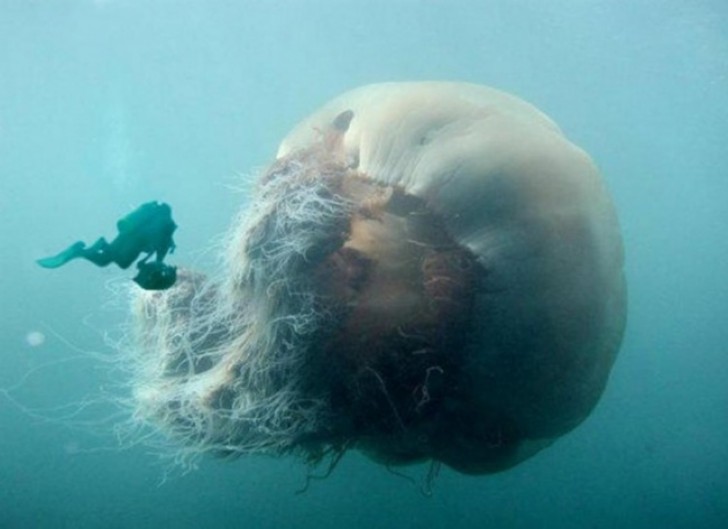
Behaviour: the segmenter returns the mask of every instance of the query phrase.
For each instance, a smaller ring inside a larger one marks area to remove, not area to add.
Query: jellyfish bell
[[[151,423],[197,453],[296,453],[314,462],[331,452],[358,449],[374,460],[390,465],[432,460],[466,473],[479,474],[507,469],[532,455],[585,420],[601,395],[620,344],[625,320],[625,291],[621,239],[614,209],[598,172],[588,155],[568,141],[549,118],[532,106],[508,94],[482,86],[454,83],[389,83],[363,87],[338,97],[298,125],[282,142],[275,162],[260,178],[250,204],[234,222],[225,252],[225,269],[219,279],[180,269],[176,286],[166,291],[140,292],[135,307],[138,332],[134,350],[136,418]]]

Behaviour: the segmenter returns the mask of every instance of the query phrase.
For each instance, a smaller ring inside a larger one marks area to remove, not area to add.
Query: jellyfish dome
[[[251,199],[234,222],[226,242],[223,272],[214,278],[180,268],[176,286],[166,291],[138,291],[133,308],[136,327],[133,358],[135,418],[151,424],[192,452],[224,454],[295,454],[315,463],[327,454],[355,449],[386,465],[439,461],[463,473],[482,474],[503,470],[521,462],[578,425],[589,415],[603,392],[624,332],[626,295],[621,237],[613,205],[591,157],[564,137],[556,124],[533,106],[504,92],[467,83],[426,82],[374,84],[341,95],[298,124],[280,144],[276,159],[260,177]]]

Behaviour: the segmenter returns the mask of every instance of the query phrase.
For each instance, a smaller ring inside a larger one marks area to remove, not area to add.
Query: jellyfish
[[[297,125],[281,142],[275,161],[262,173],[224,242],[222,271],[211,275],[180,268],[175,286],[165,291],[136,291],[132,306],[135,329],[130,354],[134,418],[157,429],[193,454],[292,454],[315,464],[328,455],[357,450],[384,466],[432,461],[471,475],[503,471],[531,457],[582,422],[600,400],[621,342],[627,310],[621,235],[613,203],[591,158],[567,139],[555,123],[535,107],[507,93],[479,85],[449,82],[409,82],[366,85],[337,97]]]

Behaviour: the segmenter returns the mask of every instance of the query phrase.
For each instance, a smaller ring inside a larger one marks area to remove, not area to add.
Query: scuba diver
[[[118,236],[110,243],[102,236],[92,246],[88,247],[81,241],[76,242],[62,252],[54,256],[37,260],[38,264],[45,268],[57,268],[76,258],[83,258],[101,267],[114,263],[124,270],[138,259],[142,253],[147,254],[137,262],[138,274],[132,279],[142,288],[148,290],[163,290],[171,287],[176,281],[176,268],[162,262],[168,253],[173,253],[175,246],[173,234],[177,227],[171,216],[171,207],[167,204],[154,201],[143,204],[117,222]],[[156,254],[154,261],[149,262],[150,258]]]

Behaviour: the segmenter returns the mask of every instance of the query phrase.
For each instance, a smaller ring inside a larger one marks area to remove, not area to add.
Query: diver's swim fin
[[[36,261],[41,267],[52,269],[57,268],[65,264],[71,260],[83,256],[85,248],[85,243],[81,241],[78,241],[62,252],[54,256],[40,259]]]

